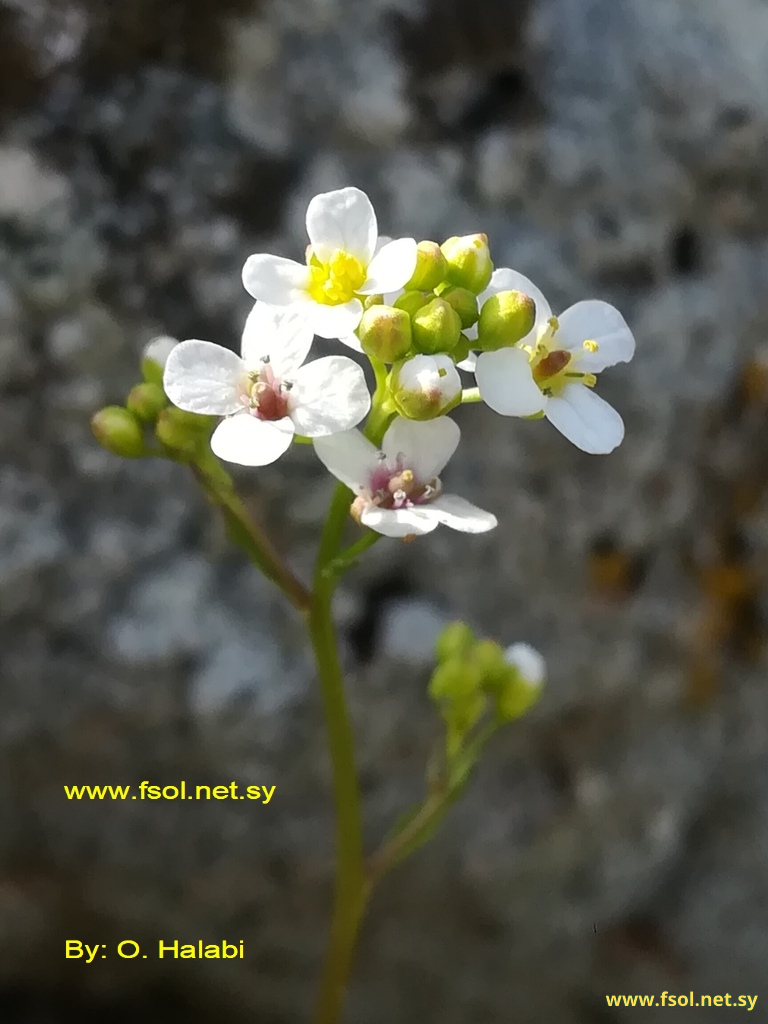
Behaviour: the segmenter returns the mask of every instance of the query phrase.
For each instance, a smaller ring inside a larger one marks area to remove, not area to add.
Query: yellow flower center
[[[309,254],[308,263],[310,278],[308,292],[315,301],[322,304],[333,305],[343,304],[351,300],[366,280],[367,271],[355,257],[341,250],[335,250],[329,262],[324,264],[318,260],[314,253]]]
[[[556,317],[551,317],[546,328],[535,344],[520,346],[528,353],[534,380],[547,397],[559,396],[569,383],[581,383],[588,387],[595,387],[597,377],[592,373],[579,372],[573,368],[580,355],[579,351],[568,351],[557,347],[556,339],[559,323]],[[592,353],[599,349],[595,340],[589,339],[583,342],[584,351]]]

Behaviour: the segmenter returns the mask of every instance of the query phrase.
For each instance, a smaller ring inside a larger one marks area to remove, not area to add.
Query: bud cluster
[[[496,724],[512,721],[523,715],[538,699],[543,681],[543,659],[534,649],[522,644],[516,644],[506,649],[490,639],[477,639],[466,623],[457,621],[449,624],[442,632],[436,644],[437,664],[429,685],[429,694],[438,707],[446,725],[449,757],[455,756],[462,747],[467,736],[488,712]]]
[[[396,411],[409,419],[428,419],[444,414],[461,401],[461,382],[453,367],[467,359],[470,348],[493,350],[516,343],[530,331],[535,315],[535,306],[531,298],[519,292],[502,292],[489,297],[483,294],[489,285],[493,271],[487,236],[483,234],[451,237],[442,244],[427,240],[417,243],[415,270],[399,294],[388,296],[388,302],[380,295],[367,297],[362,317],[356,332],[363,352],[371,358],[394,367],[390,375],[391,397]],[[442,382],[438,389],[431,383],[426,389],[422,380],[426,365],[421,357],[431,357],[439,361],[429,369],[431,376],[438,372]],[[472,340],[465,332],[474,330]]]
[[[111,405],[98,410],[91,419],[92,430],[99,443],[110,452],[124,458],[139,458],[158,455],[179,461],[191,459],[207,445],[216,417],[195,414],[170,405],[162,384],[165,360],[176,343],[174,339],[162,337],[150,342],[145,348],[141,362],[142,381],[131,387],[123,405]]]

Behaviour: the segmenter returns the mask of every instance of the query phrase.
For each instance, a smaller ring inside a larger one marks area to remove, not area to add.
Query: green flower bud
[[[440,293],[440,298],[449,303],[459,317],[462,329],[469,328],[477,322],[479,314],[476,295],[467,288],[451,286]]]
[[[448,302],[436,297],[419,310],[412,318],[413,336],[413,346],[423,354],[433,354],[450,352],[458,343],[461,330],[461,322],[459,316]]]
[[[406,285],[406,289],[416,289],[430,292],[445,280],[448,269],[447,262],[439,245],[432,241],[420,241],[417,246],[417,262],[413,276]]]
[[[374,306],[383,304],[383,295],[378,294],[363,297],[363,308],[366,310]]]
[[[428,691],[431,698],[447,706],[462,703],[480,693],[482,686],[482,678],[480,670],[470,661],[454,659],[443,663],[436,667],[431,678]]]
[[[472,650],[475,642],[471,628],[464,621],[456,621],[448,624],[441,633],[436,642],[436,657],[439,663],[459,658],[466,658]]]
[[[144,439],[142,425],[134,414],[122,406],[108,406],[95,413],[91,420],[91,426],[95,437],[102,446],[114,454],[126,458],[138,458],[146,455],[146,447]]]
[[[429,293],[417,290],[407,290],[395,300],[394,304],[395,308],[403,310],[408,313],[409,317],[413,318],[419,310],[423,308],[433,297],[432,293]]]
[[[450,284],[468,289],[475,294],[482,292],[489,284],[493,270],[488,244],[488,239],[484,233],[465,236],[454,236],[445,241],[440,248],[448,264],[448,271],[446,277]]]
[[[145,346],[142,357],[141,368],[142,375],[145,382],[162,386],[165,363],[171,350],[178,344],[177,340],[168,336],[159,336],[151,341]]]
[[[156,436],[161,443],[179,455],[193,457],[207,440],[213,426],[217,421],[217,417],[194,414],[172,406],[163,410],[158,416],[155,429]]]
[[[450,357],[443,355],[430,356],[417,355],[394,366],[390,374],[389,383],[390,392],[397,410],[405,419],[428,420],[444,414],[461,402],[462,387],[458,372]]]
[[[444,717],[451,732],[463,736],[477,723],[482,716],[487,706],[487,699],[480,689],[459,700],[444,710]]]
[[[540,653],[528,644],[516,643],[506,649],[504,657],[509,673],[503,684],[495,694],[497,715],[506,721],[510,721],[520,717],[536,703],[542,690],[545,676],[545,663]]]
[[[460,336],[459,341],[451,353],[451,357],[457,364],[467,359],[474,344],[462,333]]]
[[[404,358],[411,349],[412,338],[411,321],[409,315],[404,310],[385,305],[375,305],[364,312],[357,331],[363,350],[368,356],[386,363],[392,363]]]
[[[482,675],[483,687],[490,692],[495,692],[504,686],[510,675],[510,666],[505,659],[504,652],[500,645],[489,639],[483,639],[476,644],[472,653],[473,660]]]
[[[535,303],[529,296],[517,291],[503,291],[489,297],[482,306],[478,324],[478,348],[488,352],[513,345],[527,335],[533,327],[536,313]]]
[[[126,399],[126,407],[144,422],[153,422],[162,409],[167,406],[168,400],[163,388],[156,384],[146,382],[137,385],[131,390]]]

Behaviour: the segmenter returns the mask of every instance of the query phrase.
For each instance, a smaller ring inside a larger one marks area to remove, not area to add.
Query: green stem
[[[339,577],[355,564],[361,554],[381,539],[382,535],[372,530],[367,530],[365,534],[357,541],[331,560],[322,571],[327,579]]]
[[[190,467],[198,482],[211,503],[219,507],[225,521],[230,539],[244,550],[250,559],[285,595],[294,606],[304,614],[309,610],[311,593],[286,564],[261,527],[252,521],[244,504],[237,494],[230,478],[217,462],[202,458],[196,463],[191,463]]]
[[[475,387],[475,388],[464,389],[462,392],[462,396],[461,400],[462,404],[473,403],[478,403],[482,401],[481,394],[480,396],[479,388]]]
[[[356,941],[369,892],[364,870],[361,810],[354,749],[354,739],[347,707],[331,611],[332,599],[338,576],[327,572],[338,549],[349,506],[349,489],[340,484],[336,489],[321,538],[309,611],[308,628],[318,668],[331,761],[336,812],[336,878],[333,917],[324,971],[315,1009],[314,1024],[338,1024]]]

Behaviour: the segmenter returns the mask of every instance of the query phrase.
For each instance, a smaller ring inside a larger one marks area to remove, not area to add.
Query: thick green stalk
[[[364,869],[361,809],[352,730],[347,708],[332,616],[332,598],[338,576],[327,572],[338,550],[350,502],[350,490],[340,483],[336,489],[321,538],[308,617],[308,628],[318,668],[331,761],[336,812],[336,878],[333,917],[324,971],[315,1009],[314,1024],[335,1024],[339,1022],[356,939],[369,892]]]

